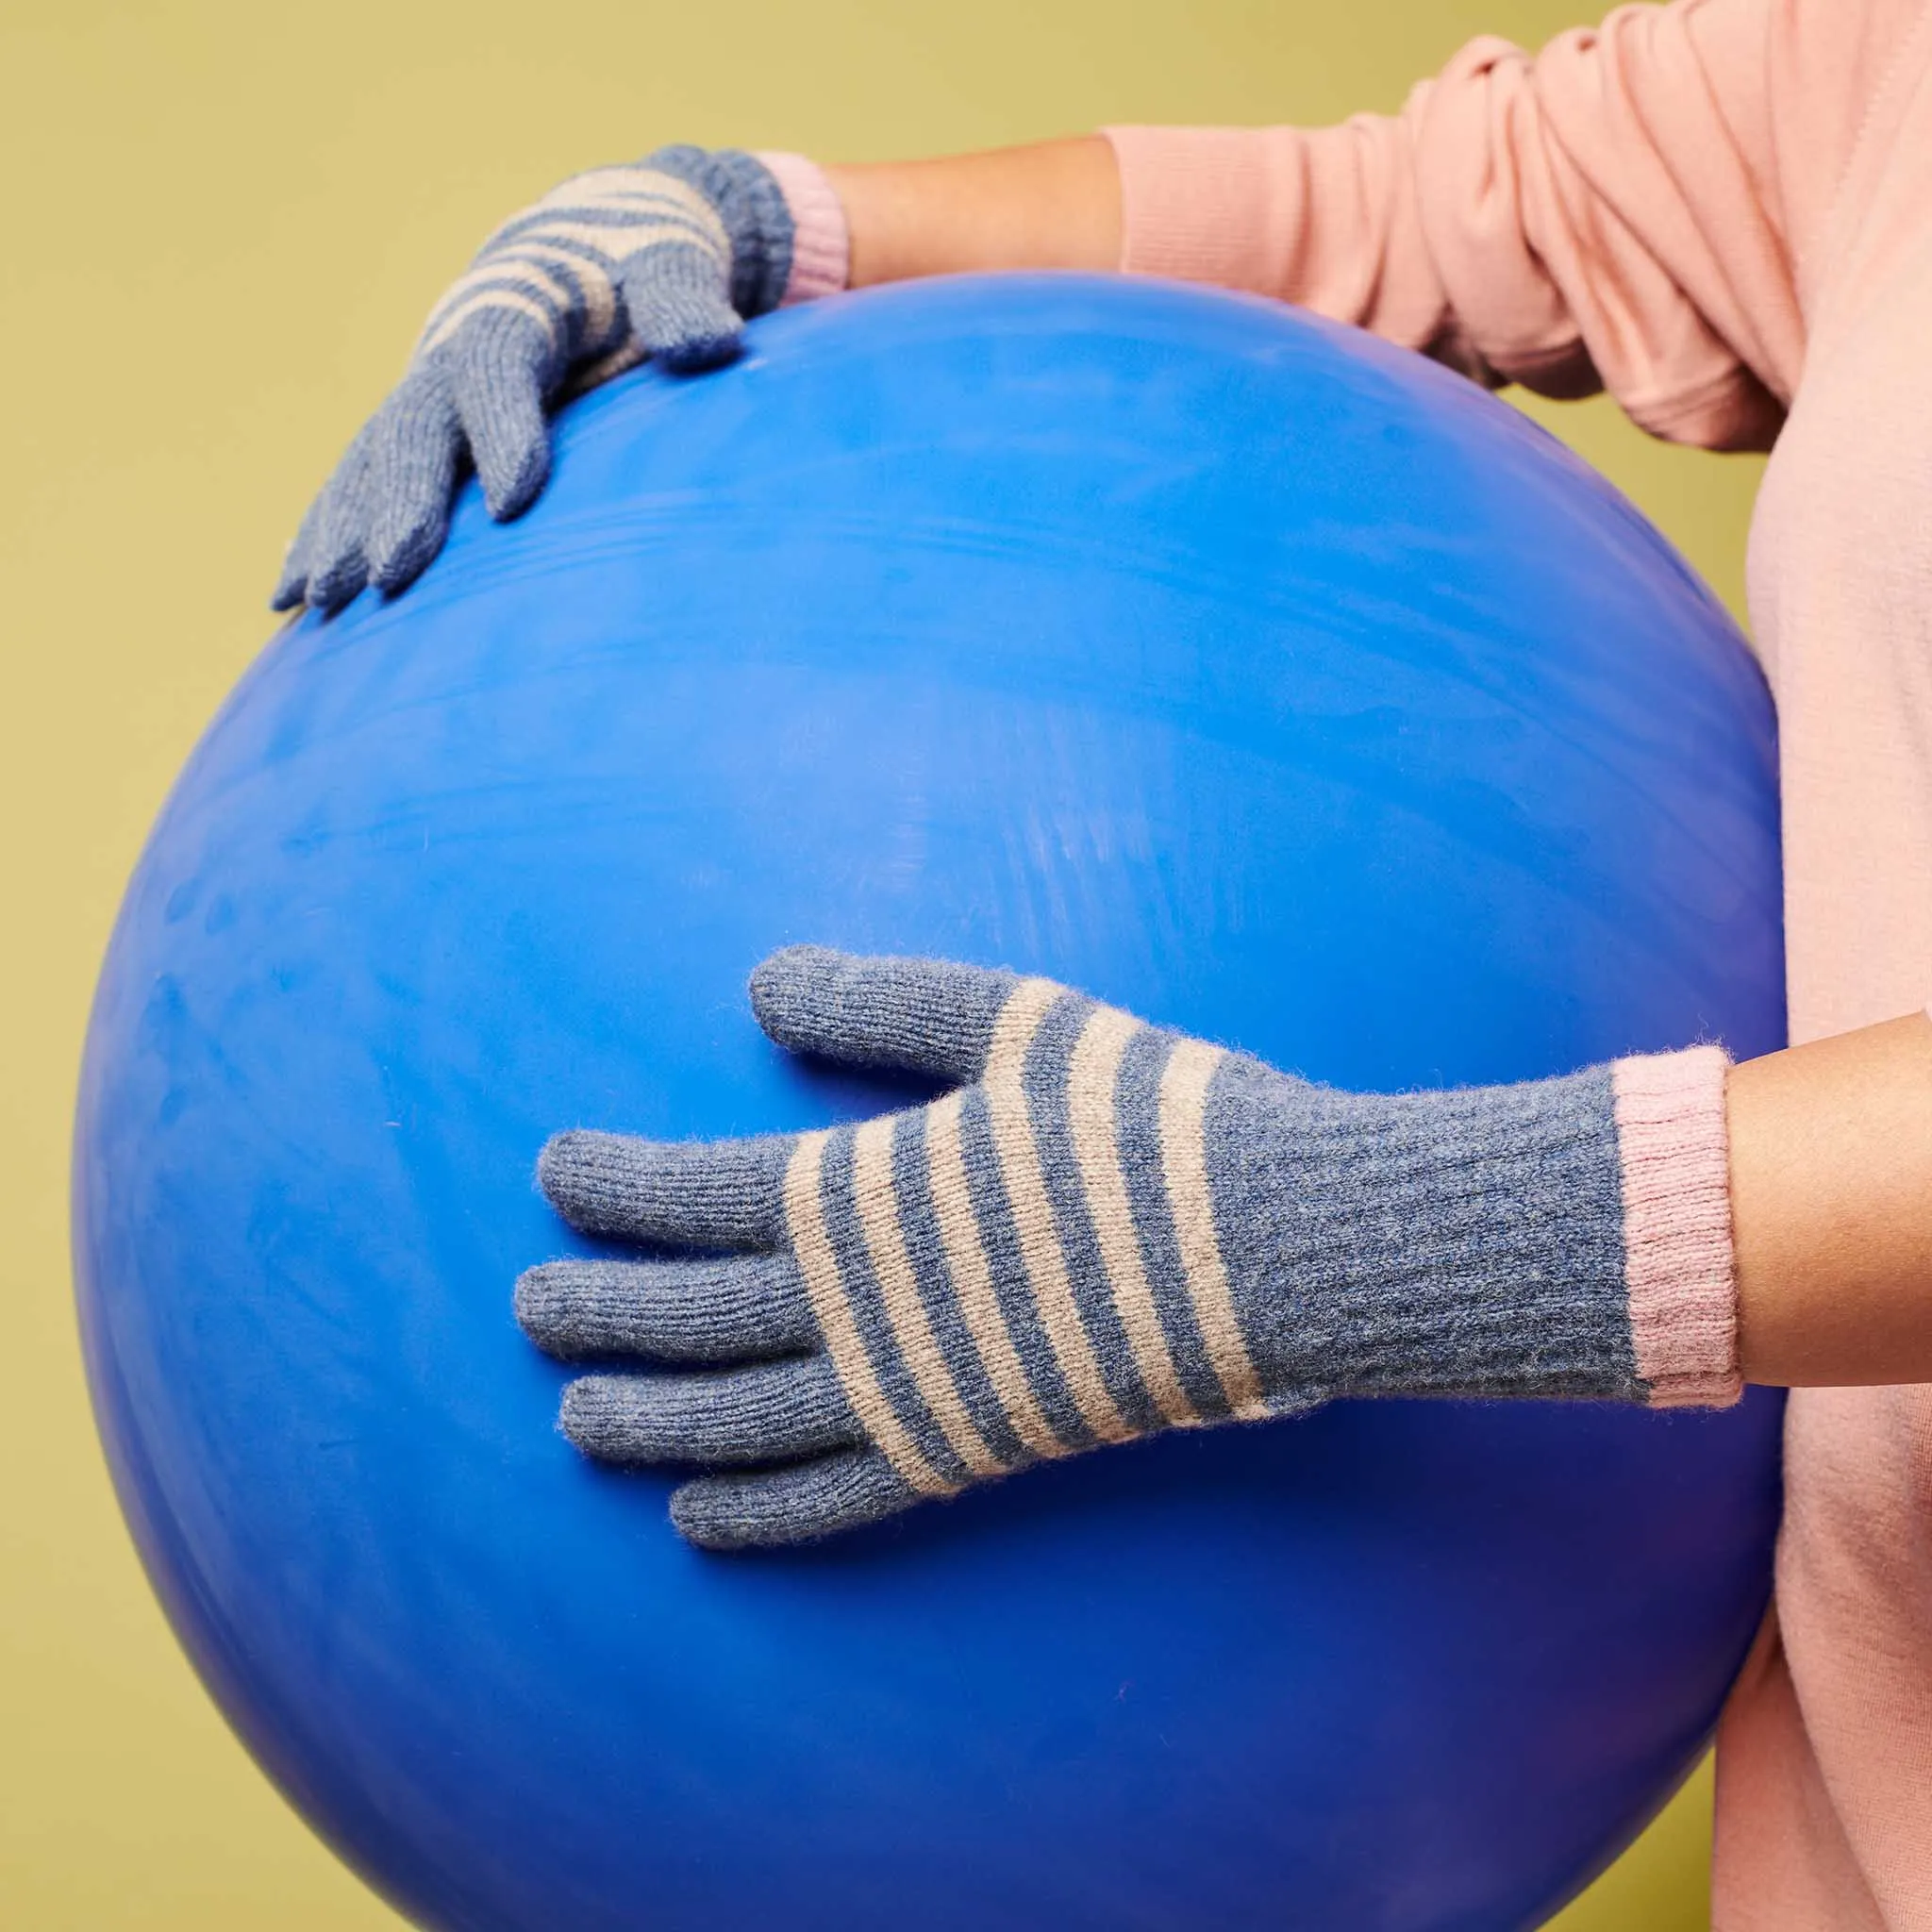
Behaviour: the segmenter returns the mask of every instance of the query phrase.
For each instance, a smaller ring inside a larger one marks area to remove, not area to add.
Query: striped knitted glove
[[[817,1538],[1041,1460],[1172,1427],[1293,1414],[1332,1397],[1407,1394],[1608,1398],[1638,1403],[1725,1403],[1738,1394],[1720,1049],[1706,1047],[1521,1086],[1385,1096],[1341,1093],[1141,1022],[1045,980],[944,962],[792,948],[763,962],[750,987],[759,1023],[783,1045],[856,1065],[904,1069],[959,1083],[933,1104],[829,1131],[710,1143],[659,1143],[590,1130],[561,1134],[543,1150],[540,1179],[554,1206],[585,1234],[708,1253],[701,1258],[562,1260],[530,1270],[517,1285],[518,1320],[537,1345],[564,1359],[626,1358],[634,1367],[576,1379],[564,1391],[562,1428],[586,1454],[612,1462],[692,1464],[708,1471],[673,1494],[673,1520],[693,1542],[721,1549]]]
[[[710,368],[737,352],[743,320],[777,307],[792,279],[799,225],[780,177],[790,174],[814,193],[807,223],[818,231],[834,219],[842,284],[843,223],[823,176],[801,158],[670,146],[637,163],[578,175],[501,226],[432,311],[404,378],[352,444],[296,534],[273,599],[275,608],[338,608],[370,582],[391,593],[408,585],[442,547],[453,493],[465,463],[475,466],[491,516],[513,518],[540,493],[549,471],[548,408],[653,355],[680,372]]]

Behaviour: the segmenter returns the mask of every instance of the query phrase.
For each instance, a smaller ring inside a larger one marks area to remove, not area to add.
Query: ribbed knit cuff
[[[1701,1046],[1672,1054],[1626,1058],[1614,1063],[1612,1078],[1624,1210],[1625,1273],[1637,1370],[1654,1407],[1728,1406],[1740,1396],[1724,1089],[1729,1059],[1719,1046]]]
[[[1101,129],[1114,150],[1122,187],[1122,270],[1279,296],[1290,291],[1304,220],[1293,187],[1301,181],[1290,130],[1131,125]]]
[[[850,256],[849,229],[841,202],[824,171],[806,157],[789,151],[760,152],[756,158],[773,174],[785,196],[793,220],[794,233],[791,271],[779,306],[788,306],[841,291],[848,285]]]

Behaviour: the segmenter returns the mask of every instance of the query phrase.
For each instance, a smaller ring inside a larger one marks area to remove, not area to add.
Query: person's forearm
[[[1740,1366],[1746,1380],[1779,1386],[1840,1386],[1932,1381],[1932,1023],[1918,1015],[1744,1063],[1730,1073],[1727,1098]],[[1044,268],[1113,270],[1122,257],[1122,184],[1112,143],[1099,136],[934,160],[826,169],[847,214],[852,286],[962,271]]]
[[[1746,1380],[1783,1386],[1838,1386],[1932,1382],[1932,1022],[1915,1015],[1767,1057],[1732,1069],[1727,1093],[1734,1237],[1739,1294],[1740,1363]]]
[[[1052,269],[1113,270],[1121,254],[1121,189],[1113,150],[1104,136],[1093,136],[933,160],[828,167],[824,171],[842,202],[850,234],[850,282],[855,287],[926,275],[979,270]]]

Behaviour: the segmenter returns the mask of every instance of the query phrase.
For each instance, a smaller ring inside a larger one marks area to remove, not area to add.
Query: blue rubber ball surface
[[[948,955],[1050,974],[1141,1014],[1355,1089],[1513,1080],[1714,1037],[1745,1057],[1780,1044],[1783,1008],[1773,710],[1722,609],[1630,506],[1508,408],[1421,358],[1272,306],[1162,285],[1067,277],[960,279],[842,299],[759,323],[740,363],[697,380],[638,372],[567,412],[549,493],[508,528],[465,495],[448,550],[412,592],[276,636],[206,734],[140,859],[102,974],[79,1096],[75,1203],[80,1304],[93,1397],[125,1510],[178,1636],[247,1746],[321,1832],[408,1915],[446,1928],[1502,1928],[1535,1924],[1625,1843],[1696,1759],[1765,1605],[1777,1502],[1775,1399],[1708,1416],[1564,1406],[1389,1402],[1106,1450],[806,1551],[724,1558],[685,1547],[665,1518],[670,1477],[591,1467],[554,1429],[563,1370],[526,1345],[510,1315],[518,1271],[575,1247],[531,1178],[545,1136],[579,1124],[677,1138],[806,1128],[918,1096],[793,1061],[758,1033],[743,985],[760,956],[790,941]]]

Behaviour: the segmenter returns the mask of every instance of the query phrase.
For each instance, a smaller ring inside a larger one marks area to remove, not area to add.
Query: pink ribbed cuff
[[[756,158],[773,174],[785,196],[794,223],[792,260],[781,306],[788,306],[841,291],[848,286],[850,257],[849,228],[840,197],[822,169],[806,157],[791,152],[761,152]]]
[[[1615,1116],[1621,1153],[1627,1283],[1637,1374],[1649,1387],[1652,1407],[1726,1406],[1740,1395],[1725,1110],[1726,1055],[1717,1046],[1700,1046],[1678,1053],[1624,1058],[1612,1068]]]
[[[1115,154],[1122,186],[1122,271],[1205,283],[1279,297],[1291,293],[1305,223],[1300,192],[1303,177],[1292,130],[1126,125],[1102,128]]]

